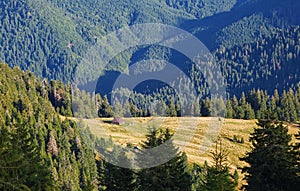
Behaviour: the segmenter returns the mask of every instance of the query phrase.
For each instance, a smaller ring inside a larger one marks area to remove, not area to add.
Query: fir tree
[[[226,118],[233,118],[233,109],[231,100],[228,100],[226,104]]]
[[[169,105],[168,112],[168,116],[171,117],[176,117],[177,115],[175,104],[171,101]]]
[[[26,122],[23,122],[21,115],[18,112],[15,123],[11,126],[12,132],[10,133],[3,128],[1,133],[4,133],[3,141],[4,147],[1,148],[6,150],[0,155],[1,161],[5,162],[1,166],[1,171],[5,171],[0,173],[0,188],[2,187],[3,190],[24,189],[24,190],[28,189],[37,190],[50,189],[54,184],[51,178],[51,173],[46,164],[44,160],[41,158],[37,149],[37,144],[34,140],[30,131],[30,128]]]
[[[254,119],[255,117],[255,113],[253,109],[252,109],[250,104],[247,103],[245,107],[245,114],[244,119]]]
[[[112,191],[116,191],[120,190],[125,191],[130,191],[134,190],[136,186],[135,181],[136,180],[135,176],[135,172],[131,169],[129,167],[131,166],[130,161],[126,156],[125,152],[121,151],[121,152],[116,151],[116,146],[113,151],[113,153],[111,153],[110,157],[114,157],[114,159],[118,164],[122,164],[122,166],[126,166],[129,168],[123,168],[110,163],[104,160],[97,161],[99,177],[99,182],[100,180],[101,184],[100,190]]]
[[[228,153],[228,151],[223,148],[222,149],[222,144],[221,140],[218,140],[215,147],[215,150],[211,152],[211,156],[213,160],[213,165],[211,166],[206,165],[203,182],[200,187],[199,190],[213,191],[231,191],[235,190],[235,186],[237,185],[236,181],[229,172],[229,167],[227,159]]]
[[[98,111],[98,116],[101,117],[112,117],[113,115],[113,110],[110,104],[109,103],[107,96],[105,95],[103,98],[102,103]]]
[[[143,148],[140,155],[138,155],[138,161],[142,166],[148,163],[152,163],[154,159],[155,160],[160,160],[154,157],[164,157],[166,153],[171,156],[175,156],[171,160],[165,163],[158,166],[143,169],[138,172],[138,190],[144,191],[145,190],[154,190],[178,191],[191,190],[191,178],[187,168],[187,158],[185,154],[177,151],[179,150],[173,145],[171,138],[172,136],[168,129],[164,131],[155,129],[151,129],[148,135],[147,134],[147,139],[144,143]],[[151,154],[144,152],[144,149],[149,149],[154,148],[162,144],[168,144],[168,149],[165,151],[162,150],[156,151],[160,153],[151,153]]]
[[[260,120],[258,124],[260,128],[255,129],[251,135],[250,140],[253,146],[253,150],[247,153],[247,155],[243,158],[241,160],[249,163],[250,167],[244,167],[242,171],[245,175],[245,180],[247,181],[247,185],[244,186],[248,190],[284,190],[286,191],[295,189],[295,185],[297,178],[296,163],[297,161],[296,154],[293,150],[291,144],[290,146],[291,137],[288,133],[288,129],[280,122],[273,122],[269,120]]]

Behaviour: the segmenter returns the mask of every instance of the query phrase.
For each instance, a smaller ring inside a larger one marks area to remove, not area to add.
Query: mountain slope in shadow
[[[263,15],[263,22],[270,25],[274,27],[283,27],[296,24],[300,24],[299,15],[300,2],[296,0],[289,0],[285,1],[279,0],[240,0],[232,9],[231,11],[227,12],[220,13],[200,20],[189,20],[182,24],[180,27],[191,32],[195,35],[208,47],[212,50],[218,47],[219,43],[217,43],[218,36],[220,31],[243,19],[244,19],[253,15]],[[239,34],[231,34],[235,38],[239,38]],[[259,27],[262,27],[257,25],[257,30],[260,31]],[[252,39],[253,41],[257,39]]]

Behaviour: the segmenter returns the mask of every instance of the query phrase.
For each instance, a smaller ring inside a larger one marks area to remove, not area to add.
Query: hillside
[[[300,5],[298,1],[294,0],[289,0],[285,1],[277,0],[273,1],[269,0],[239,0],[230,11],[216,14],[202,19],[190,20],[183,24],[182,27],[192,32],[200,39],[211,49],[216,48],[219,44],[229,48],[232,46],[240,46],[246,43],[256,42],[256,40],[260,40],[272,34],[277,32],[278,29],[284,29],[289,26],[294,25],[298,25],[300,24],[298,19],[299,15],[298,9]]]
[[[277,44],[282,42],[277,36],[292,30],[299,25],[298,1],[294,0],[283,1],[239,0],[214,1],[206,0],[198,1],[194,0],[184,1],[164,0],[146,1],[110,1],[102,0],[68,1],[45,0],[23,1],[7,0],[0,3],[1,34],[0,49],[0,60],[5,62],[11,66],[19,66],[24,70],[31,70],[40,78],[57,79],[67,82],[72,81],[78,65],[91,46],[95,45],[100,37],[110,32],[125,26],[140,23],[156,22],[178,26],[196,35],[212,52],[217,52],[221,46],[237,53],[244,49],[245,44],[252,44],[256,42],[263,44],[266,39]],[[239,65],[236,70],[240,79],[234,80],[236,74],[231,74],[232,66],[223,68],[228,82],[228,89],[230,93],[239,95],[243,91],[259,87],[257,81],[265,80],[259,73],[266,68],[272,67],[271,61],[267,60],[263,64],[259,64],[254,71],[250,71],[251,75],[258,73],[255,79],[251,79],[247,76],[239,76],[244,72]],[[149,50],[126,54],[125,59],[117,60],[115,65],[109,70],[123,71],[132,61],[136,61],[142,58],[147,58],[155,51],[160,52],[154,48]],[[295,86],[299,80],[297,76],[294,82],[277,85],[275,83],[281,83],[282,79],[275,79],[274,84],[264,88],[273,93],[274,88],[285,89]],[[271,47],[262,45],[261,52],[265,51],[269,59],[277,50],[267,51]],[[251,54],[248,60],[254,60],[254,66],[260,58],[260,54]],[[285,73],[280,70],[278,75],[286,79],[289,78],[289,74]],[[298,46],[297,42],[293,44],[284,41],[282,46]],[[283,70],[287,64],[285,60],[281,60],[280,65]],[[174,58],[182,65],[186,60]],[[292,35],[297,36],[300,32],[296,30]],[[172,60],[169,55],[164,55],[167,60]],[[297,62],[298,57],[296,53],[296,59],[290,62]],[[287,56],[286,52],[279,57]],[[247,67],[243,62],[242,68]],[[269,75],[276,75],[268,71]]]
[[[192,135],[192,140],[184,140],[184,142],[180,141],[180,138],[174,141],[175,145],[182,146],[181,151],[184,151],[187,155],[188,161],[191,165],[195,163],[201,166],[206,162],[209,164],[213,164],[213,160],[210,153],[215,150],[215,140],[217,140],[217,136],[205,135],[209,123],[214,119],[206,117],[199,118],[189,117],[179,118],[152,117],[148,118],[124,118],[126,124],[122,125],[118,125],[110,124],[112,118],[83,119],[83,122],[88,126],[94,136],[110,140],[116,145],[120,145],[124,148],[133,149],[137,150],[142,148],[142,144],[146,139],[147,130],[151,127],[168,128],[173,132],[179,127],[184,127],[183,130],[181,128],[179,137]],[[258,127],[256,124],[257,120],[248,120],[224,119],[221,129],[218,136],[222,141],[222,147],[229,153],[227,158],[230,166],[230,172],[243,167],[247,164],[239,159],[244,157],[247,152],[251,151],[251,144],[249,141],[249,137],[253,130]],[[290,135],[294,135],[298,133],[299,128],[291,124],[287,124]],[[243,179],[244,175],[238,169],[239,177],[239,187],[246,182]],[[208,144],[203,142],[207,137],[211,142]],[[194,133],[191,129],[194,129],[196,122],[197,126]],[[202,145],[209,145],[209,147],[202,147]],[[72,118],[72,120],[78,121],[78,119]],[[106,149],[112,149],[110,147]]]
[[[180,21],[195,18],[192,14],[186,13],[185,11],[168,6],[165,2],[157,1],[98,1],[93,0],[79,1],[68,1],[70,0],[58,1],[36,0],[30,1],[26,0],[22,1],[7,0],[0,3],[1,32],[0,51],[0,60],[5,62],[12,66],[20,66],[21,69],[33,71],[38,77],[46,77],[49,79],[59,79],[66,82],[71,80],[71,76],[76,66],[86,52],[86,49],[94,44],[98,38],[110,31],[113,31],[124,26],[139,23],[156,22],[177,25]]]
[[[190,129],[194,128],[193,124],[199,119],[195,118],[163,118],[151,117],[149,118],[133,118],[125,119],[125,124],[120,126],[108,123],[113,119],[108,118],[92,119],[87,119],[83,120],[89,127],[92,133],[98,137],[108,138],[111,136],[114,142],[123,146],[124,147],[131,145],[140,147],[141,142],[145,140],[145,136],[149,127],[154,126],[161,128],[168,128],[175,132],[179,125],[183,121],[184,130],[182,132],[187,134],[192,133]],[[246,152],[250,150],[250,144],[248,140],[250,134],[256,126],[255,120],[241,120],[225,119],[219,136],[222,138],[224,147],[230,151],[229,160],[233,168],[245,165],[239,161],[239,157],[242,157]],[[212,143],[206,152],[201,151],[201,144],[204,137],[204,134],[212,118],[200,118],[194,135],[190,142],[184,149],[188,157],[188,159],[191,163],[195,162],[202,165],[206,159],[209,163],[212,160],[209,155],[209,151],[213,150],[214,144]],[[246,141],[244,144],[238,143],[232,141],[234,134],[240,139],[242,138]],[[174,141],[178,146],[187,144]],[[216,140],[216,137],[212,138]]]
[[[75,122],[69,120],[61,121],[59,116],[52,105],[48,97],[49,89],[48,85],[39,81],[32,73],[26,73],[18,68],[11,69],[6,64],[0,64],[0,148],[0,190],[7,190],[74,190],[87,189],[91,190],[96,187],[97,169],[93,151],[85,144],[79,132],[79,128]]]
[[[179,125],[184,126],[182,132],[187,135],[192,132],[188,129],[193,129],[196,121],[198,125],[195,132],[192,136],[193,137],[188,144],[186,143],[175,142],[176,146],[185,145],[183,151],[187,154],[189,162],[203,165],[205,160],[211,162],[212,158],[210,156],[209,152],[213,150],[215,145],[214,146],[213,141],[208,149],[205,152],[201,151],[201,145],[209,123],[214,119],[205,117],[199,118],[191,118],[187,117],[183,118],[171,118],[152,117],[148,118],[124,118],[125,124],[120,126],[118,125],[110,124],[112,118],[84,119],[83,121],[90,129],[93,134],[98,137],[108,139],[111,137],[115,144],[121,145],[124,147],[131,147],[136,146],[140,147],[145,138],[148,128],[154,126],[161,128],[168,128],[175,132]],[[256,124],[257,120],[224,119],[220,133],[215,138],[209,137],[210,141],[215,140],[218,136],[222,139],[224,148],[229,151],[229,155],[228,159],[230,162],[233,169],[244,166],[246,164],[239,160],[239,157],[243,157],[247,151],[251,149],[249,140],[249,136],[253,129],[258,127]],[[298,132],[298,128],[288,123],[290,134],[295,134]],[[240,143],[233,141],[235,135],[239,140],[243,138],[246,143]],[[77,120],[74,117],[73,120]]]

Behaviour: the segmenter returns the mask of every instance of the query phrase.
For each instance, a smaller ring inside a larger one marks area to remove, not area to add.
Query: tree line
[[[89,118],[98,117],[138,117],[161,116],[171,117],[190,116],[203,116],[201,117],[218,116],[236,119],[262,119],[272,117],[279,120],[291,122],[297,122],[300,118],[300,86],[294,89],[290,88],[289,91],[284,91],[280,93],[275,89],[274,93],[270,95],[265,90],[250,90],[247,94],[243,93],[239,99],[235,96],[227,99],[219,98],[212,99],[208,98],[198,98],[182,108],[180,100],[174,95],[166,97],[161,94],[149,95],[145,95],[138,93],[132,93],[130,98],[123,100],[115,99],[110,101],[106,95],[102,96],[98,94],[91,95],[84,91],[75,88],[71,94],[71,87],[63,84],[53,80],[50,85],[49,98],[57,111],[64,115],[71,116],[74,114],[77,117]]]

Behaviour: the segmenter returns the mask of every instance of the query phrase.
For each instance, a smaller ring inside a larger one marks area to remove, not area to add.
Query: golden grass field
[[[172,132],[176,132],[176,138],[174,142],[177,146],[183,146],[183,151],[187,154],[189,162],[193,163],[197,163],[201,165],[206,161],[210,164],[211,160],[209,152],[213,150],[215,145],[214,142],[218,136],[221,138],[223,147],[229,152],[228,159],[230,166],[234,169],[246,165],[238,159],[245,156],[246,152],[251,150],[251,146],[249,139],[250,134],[257,126],[256,124],[257,120],[222,119],[206,117],[184,117],[180,118],[154,117],[149,117],[147,118],[124,118],[126,124],[122,125],[116,125],[110,124],[111,118],[84,119],[83,121],[89,126],[92,133],[98,137],[108,138],[111,136],[114,142],[123,146],[125,146],[129,143],[138,147],[145,139],[145,135],[147,134],[149,127],[165,128],[169,128]],[[221,127],[220,131],[213,132],[212,134],[205,134],[209,126],[213,123],[218,123],[218,127]],[[291,134],[297,133],[298,129],[294,125],[289,125],[289,130]],[[234,134],[239,139],[243,138],[245,142],[243,144],[232,141]],[[205,146],[205,150],[201,149],[201,145]],[[191,139],[185,139],[186,136],[190,136]],[[203,144],[204,139],[206,142],[210,144]]]
[[[228,151],[228,161],[232,171],[246,165],[246,164],[240,161],[239,158],[245,156],[246,153],[251,150],[251,145],[249,141],[250,133],[259,126],[256,125],[257,120],[224,119],[205,117],[183,117],[179,118],[173,117],[148,117],[146,118],[124,118],[125,124],[123,125],[114,125],[110,123],[113,118],[83,119],[83,122],[88,126],[94,135],[100,138],[107,138],[112,137],[114,143],[119,144],[125,147],[129,143],[135,146],[140,146],[145,139],[145,137],[150,127],[163,128],[169,128],[176,135],[174,143],[178,146],[184,145],[182,150],[187,154],[189,162],[203,165],[206,160],[211,165],[212,159],[209,152],[214,150],[216,137],[220,137],[222,141],[222,147]],[[290,134],[296,134],[299,129],[296,125],[291,124],[287,124]],[[217,128],[211,128],[211,124],[216,124],[220,129],[214,132],[208,134],[206,133],[208,129],[219,129]],[[234,134],[239,139],[244,138],[244,144],[232,141]],[[239,186],[245,182],[242,180],[243,176],[240,170],[238,170],[240,177]],[[201,145],[209,146],[205,150],[201,149]],[[68,118],[76,121],[80,121],[77,118]],[[184,139],[187,135],[190,139]],[[66,117],[62,117],[63,121]]]

